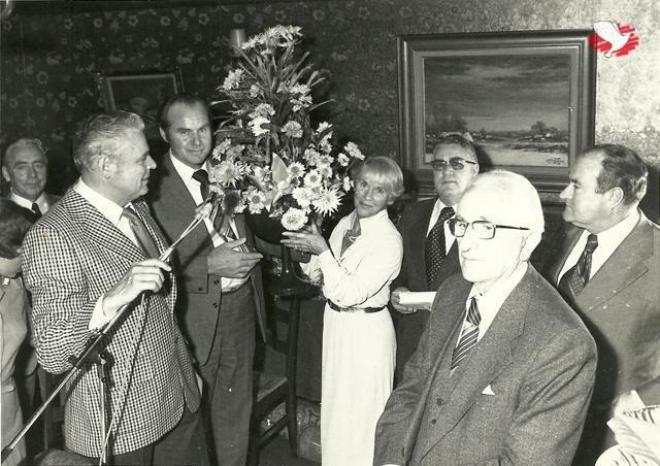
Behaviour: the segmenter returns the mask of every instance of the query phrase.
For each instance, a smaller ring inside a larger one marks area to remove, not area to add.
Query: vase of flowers
[[[313,90],[326,78],[308,62],[308,52],[300,53],[298,49],[302,38],[301,28],[293,26],[275,26],[248,39],[239,49],[239,56],[216,92],[217,98],[214,103],[229,106],[230,115],[216,131],[216,145],[211,156],[209,177],[214,190],[218,193],[225,214],[245,212],[249,223],[256,235],[271,243],[279,243],[283,230],[299,231],[314,217],[325,217],[335,213],[343,197],[351,188],[349,173],[352,164],[364,158],[356,144],[349,142],[339,149],[333,145],[333,127],[329,122],[312,123],[311,115],[314,110],[328,101],[313,103]]]
[[[283,230],[300,230],[315,216],[325,217],[336,212],[342,198],[351,188],[348,172],[354,160],[364,158],[356,144],[349,142],[339,151],[332,144],[333,126],[325,121],[313,126],[310,116],[313,110],[328,102],[313,103],[312,92],[325,78],[307,61],[308,53],[298,54],[296,48],[302,39],[301,28],[293,26],[276,26],[248,39],[240,48],[240,57],[217,91],[218,99],[213,103],[225,103],[231,107],[230,117],[221,124],[216,133],[216,144],[210,162],[210,178],[216,190],[225,201],[222,205],[231,212],[243,212],[275,219]]]

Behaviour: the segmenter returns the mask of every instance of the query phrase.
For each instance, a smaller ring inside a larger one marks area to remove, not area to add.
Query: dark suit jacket
[[[459,275],[452,276],[441,285],[434,303],[430,321],[417,351],[406,367],[403,382],[392,394],[377,427],[374,465],[393,464],[455,465],[480,464],[558,465],[569,464],[579,439],[594,381],[596,354],[594,342],[584,325],[558,294],[530,265],[526,274],[506,299],[485,335],[456,373],[450,375],[449,364],[464,317],[465,304],[471,285]],[[494,395],[483,394],[485,387],[491,387]]]
[[[594,337],[598,346],[599,359],[592,411],[593,423],[588,421],[585,431],[599,432],[600,438],[592,441],[602,443],[609,431],[605,424],[608,418],[611,404],[617,395],[636,388],[642,398],[660,395],[660,227],[648,220],[640,211],[641,216],[638,224],[591,279],[579,295],[567,297],[584,321]],[[556,264],[550,273],[555,284],[565,261],[584,230],[574,227],[569,232]],[[596,453],[603,450],[607,444],[593,447],[585,444],[584,448],[594,448]]]
[[[404,254],[400,273],[391,286],[392,291],[398,287],[403,286],[413,291],[435,291],[445,279],[454,274],[460,272],[457,244],[454,242],[447,256],[443,261],[435,283],[429,288],[426,282],[425,253],[425,242],[430,219],[436,200],[434,198],[407,204],[398,223],[398,228],[402,236],[404,248]],[[398,383],[403,374],[404,366],[416,349],[429,317],[428,310],[419,310],[410,314],[402,314],[392,309],[392,316],[396,331],[397,343],[395,382]]]
[[[221,277],[208,274],[207,257],[213,249],[212,241],[205,226],[201,224],[181,243],[173,255],[172,262],[180,282],[177,309],[185,333],[193,347],[195,356],[199,364],[206,364],[216,334],[222,294],[221,285]],[[165,153],[159,166],[157,176],[158,189],[150,190],[149,201],[154,217],[170,241],[174,241],[193,218],[195,207],[194,200],[173,166],[169,155]],[[261,272],[258,265],[251,271],[249,285],[253,287],[259,328],[264,336],[264,302]],[[236,216],[235,221],[240,237],[247,237],[247,244],[253,247],[252,236],[248,231],[243,216]],[[217,229],[222,218],[219,214],[215,220]]]
[[[35,344],[39,361],[47,372],[60,373],[71,368],[69,357],[79,355],[91,334],[87,328],[97,300],[120,280],[133,263],[146,259],[144,253],[127,238],[96,209],[74,190],[69,190],[61,200],[29,231],[24,243],[23,271],[26,284],[32,295],[33,303],[32,318]],[[146,293],[132,304],[111,332],[107,349],[111,356],[109,397],[111,401],[110,412],[119,416],[117,426],[113,428],[115,453],[126,453],[153,443],[176,425],[181,416],[185,401],[191,411],[196,411],[199,404],[199,395],[190,355],[174,318],[175,280],[168,280],[159,293]],[[99,401],[99,381],[95,370],[86,371],[67,387],[65,411],[65,437],[67,447],[78,453],[92,457],[99,457],[101,452]],[[161,252],[167,246],[165,239],[148,212],[148,207],[142,202],[134,202],[137,211]]]
[[[392,284],[392,290],[399,286],[404,286],[413,291],[435,291],[446,278],[460,271],[456,241],[451,247],[447,256],[441,265],[441,269],[435,283],[429,288],[426,282],[425,255],[425,244],[429,222],[436,200],[433,198],[406,205],[399,223],[398,228],[403,238],[404,254],[401,270],[398,276]]]

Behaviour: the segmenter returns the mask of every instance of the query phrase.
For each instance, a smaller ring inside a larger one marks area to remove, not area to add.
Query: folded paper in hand
[[[436,292],[400,292],[399,295],[399,301],[402,306],[412,306],[410,307],[419,306],[430,306],[433,302],[435,298]]]

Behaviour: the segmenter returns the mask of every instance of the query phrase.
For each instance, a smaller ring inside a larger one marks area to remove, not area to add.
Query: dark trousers
[[[217,331],[208,360],[200,369],[204,384],[203,402],[202,407],[211,427],[213,446],[217,464],[224,466],[244,466],[246,462],[249,438],[249,432],[253,393],[253,363],[255,348],[255,306],[250,282],[231,293],[223,293]]]
[[[410,314],[403,314],[393,309],[392,308],[391,313],[396,334],[397,347],[396,354],[396,364],[394,378],[394,385],[395,387],[400,383],[403,376],[404,366],[416,350],[421,337],[429,319],[430,312],[425,310],[419,310]]]
[[[150,466],[154,465],[163,466],[208,466],[209,462],[206,441],[200,412],[192,413],[185,406],[182,417],[174,428],[157,442],[134,451],[113,456],[107,463],[116,466]],[[93,458],[93,464],[98,464],[99,458]]]

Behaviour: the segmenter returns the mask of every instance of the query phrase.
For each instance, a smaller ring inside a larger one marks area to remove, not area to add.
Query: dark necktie
[[[202,198],[202,202],[207,199],[209,192],[209,179],[207,171],[204,169],[199,169],[193,173],[193,179],[197,180],[200,184],[200,191]]]
[[[154,241],[142,220],[139,217],[131,208],[128,207],[123,210],[123,216],[128,219],[136,239],[140,247],[148,258],[158,258],[160,254]]]
[[[466,320],[468,324],[463,327],[459,341],[453,352],[450,369],[453,370],[465,359],[477,343],[479,334],[479,325],[481,318],[478,308],[477,300],[473,297],[470,302]]]
[[[42,213],[40,208],[38,204],[35,201],[32,205],[31,209],[34,213],[37,218],[38,219],[42,217]]]
[[[343,256],[344,252],[352,245],[361,234],[361,230],[360,226],[359,219],[356,215],[351,229],[345,231],[342,241],[340,256]]]
[[[592,255],[598,245],[597,234],[589,234],[585,248],[576,264],[564,274],[559,283],[558,288],[565,296],[572,297],[577,297],[582,291],[589,280],[591,271]]]
[[[428,289],[432,289],[439,273],[439,267],[446,255],[445,235],[444,226],[445,221],[451,218],[455,213],[453,207],[444,207],[441,212],[439,217],[426,238],[425,245],[425,256],[426,278]]]

